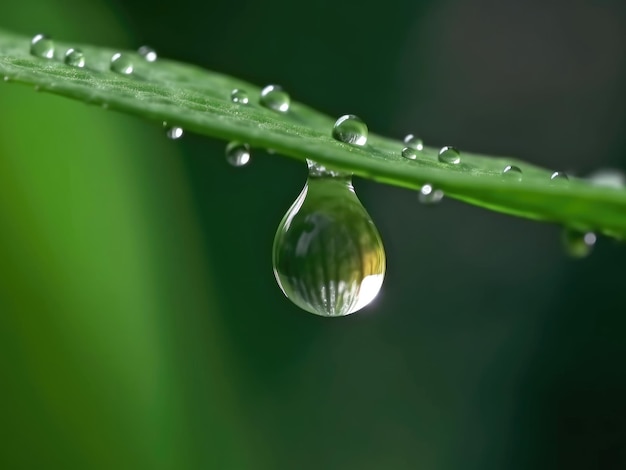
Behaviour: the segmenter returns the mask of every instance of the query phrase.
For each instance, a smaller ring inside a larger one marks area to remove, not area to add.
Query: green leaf
[[[287,113],[274,112],[259,105],[260,88],[241,80],[186,64],[160,59],[150,63],[134,52],[129,52],[135,71],[129,76],[109,71],[110,60],[115,50],[85,45],[55,42],[55,59],[38,58],[29,54],[30,39],[0,30],[0,73],[6,80],[35,85],[38,89],[182,127],[186,130],[218,138],[248,142],[251,146],[272,149],[279,154],[302,160],[309,158],[325,165],[384,183],[414,189],[429,183],[442,190],[450,197],[496,211],[537,220],[556,222],[578,230],[592,230],[622,239],[626,238],[626,190],[598,186],[574,177],[566,184],[555,184],[549,180],[552,172],[512,158],[490,157],[462,151],[462,162],[457,165],[440,163],[437,159],[437,149],[425,147],[418,159],[409,161],[401,156],[402,142],[371,134],[365,147],[357,147],[334,140],[331,135],[334,119],[294,101]],[[69,47],[79,48],[85,53],[86,67],[80,68],[64,65],[62,58]],[[523,171],[523,181],[516,182],[503,178],[502,171],[506,165],[518,165]],[[248,106],[231,102],[230,93],[235,88],[246,90],[251,100]]]

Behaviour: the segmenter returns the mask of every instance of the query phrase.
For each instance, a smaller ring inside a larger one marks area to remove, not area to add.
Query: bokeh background
[[[388,274],[382,293],[368,309],[344,319],[322,319],[299,310],[283,297],[272,276],[271,245],[277,224],[305,182],[305,166],[258,150],[248,168],[233,169],[224,162],[222,142],[188,134],[179,141],[166,140],[159,125],[9,84],[0,87],[0,468],[163,469],[626,469],[626,351],[625,246],[601,238],[589,259],[569,260],[560,247],[560,227],[517,219],[446,200],[437,208],[419,206],[413,192],[357,180],[356,190],[380,229],[387,248]],[[399,138],[412,131],[434,146],[451,144],[470,151],[518,156],[533,163],[582,175],[600,166],[626,169],[626,5],[623,0],[469,1],[258,2],[109,0],[23,0],[0,5],[0,26],[26,34],[45,32],[60,39],[133,49],[147,42],[162,55],[235,75],[258,84],[279,83],[298,99],[332,115],[358,113],[374,132]]]

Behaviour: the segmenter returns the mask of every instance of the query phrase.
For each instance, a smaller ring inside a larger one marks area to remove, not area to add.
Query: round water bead
[[[233,89],[230,96],[231,96],[231,101],[235,103],[243,104],[247,104],[249,103],[249,99],[248,95],[244,90],[238,89]]]
[[[568,182],[569,178],[565,172],[560,171],[556,171],[554,172],[553,172],[550,178],[551,182],[555,183],[556,184],[563,184]]]
[[[288,112],[290,105],[290,97],[279,85],[268,85],[262,89],[260,97],[260,105],[278,112]]]
[[[115,53],[111,59],[110,66],[110,70],[117,73],[121,74],[128,75],[132,74],[134,69],[131,59],[126,55],[119,53]]]
[[[32,38],[30,47],[30,51],[31,55],[42,58],[51,59],[54,57],[54,44],[53,40],[49,37],[43,34],[37,34]]]
[[[176,140],[182,137],[184,133],[184,131],[182,127],[174,126],[170,126],[166,127],[165,132],[167,138],[172,140]]]
[[[146,45],[144,45],[138,48],[138,54],[144,58],[147,62],[154,62],[156,61],[158,57],[156,51],[152,48]]]
[[[234,141],[227,144],[225,153],[227,161],[231,166],[238,167],[244,166],[249,163],[251,157],[250,148],[248,144]]]
[[[344,115],[338,118],[333,127],[332,134],[333,138],[342,142],[363,147],[366,144],[368,136],[368,129],[366,124],[358,117],[354,115]]]
[[[415,160],[416,159],[419,152],[417,149],[410,147],[407,147],[403,148],[401,153],[403,157],[411,160]]]
[[[419,151],[423,150],[423,140],[417,137],[412,134],[407,134],[409,135],[406,135],[403,141],[406,147],[409,148]]]
[[[325,171],[323,167],[310,163],[311,170],[306,185],[281,222],[276,233],[273,248],[273,264],[275,277],[283,293],[300,308],[320,316],[335,317],[351,314],[365,307],[378,295],[384,279],[386,259],[382,240],[371,218],[358,199],[352,186],[350,175]]]
[[[452,146],[445,146],[439,151],[438,158],[439,162],[450,164],[459,164],[461,160],[460,154],[459,150]]]
[[[419,202],[423,204],[434,204],[438,203],[442,200],[444,196],[444,192],[440,189],[436,189],[430,184],[424,184],[421,188],[418,197]]]
[[[518,182],[522,181],[522,171],[519,167],[512,165],[507,165],[504,169],[502,173],[503,176],[510,180]]]
[[[592,251],[597,239],[595,233],[591,232],[584,232],[572,229],[564,228],[562,237],[564,249],[569,256],[576,258],[582,258],[588,256]]]
[[[79,49],[71,48],[66,51],[64,59],[64,63],[71,66],[82,68],[85,66],[85,60],[83,52]]]

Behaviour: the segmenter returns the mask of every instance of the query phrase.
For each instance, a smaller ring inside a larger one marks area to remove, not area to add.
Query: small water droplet
[[[403,148],[401,153],[403,157],[411,160],[415,160],[416,159],[419,152],[418,150],[410,147],[407,147]]]
[[[351,115],[344,115],[337,119],[332,130],[332,135],[335,139],[352,145],[363,146],[367,143],[368,135],[368,130],[367,126],[359,117],[349,114]]]
[[[502,172],[502,175],[508,179],[518,182],[522,181],[522,171],[519,167],[512,165],[507,165]]]
[[[556,171],[554,172],[553,172],[550,178],[551,182],[555,183],[556,184],[563,184],[568,182],[569,178],[565,172],[560,171]]]
[[[8,76],[4,76],[3,79],[5,82],[9,82],[10,81],[10,77]]]
[[[403,141],[406,147],[409,148],[414,149],[418,151],[422,151],[423,149],[423,140],[417,137],[412,134],[407,134],[409,135],[406,135]]]
[[[310,173],[304,188],[279,225],[273,244],[273,266],[276,279],[283,293],[300,308],[320,316],[333,317],[343,316],[356,312],[371,303],[380,291],[385,275],[385,252],[381,238],[371,218],[355,194],[349,174],[324,171],[322,166],[309,161]]]
[[[66,51],[64,59],[64,63],[71,66],[82,68],[85,66],[85,60],[83,52],[79,49],[71,48]]]
[[[42,58],[51,59],[54,57],[54,44],[53,40],[49,37],[43,34],[37,34],[32,38],[30,47],[30,51],[31,55]]]
[[[439,162],[450,164],[459,164],[461,160],[460,154],[459,150],[452,146],[445,146],[439,151],[438,158]]]
[[[288,112],[290,105],[290,97],[279,85],[268,85],[262,89],[260,97],[260,104],[265,107],[280,112]]]
[[[585,232],[567,228],[563,229],[563,243],[566,253],[570,256],[576,258],[582,258],[588,256],[591,252],[597,240],[596,234],[590,231]]]
[[[174,126],[170,126],[166,127],[165,132],[167,138],[172,140],[176,140],[182,137],[184,133],[184,131],[182,127]]]
[[[121,74],[128,75],[132,74],[134,69],[131,59],[126,55],[119,53],[115,53],[111,59],[110,66],[110,70],[117,73]]]
[[[438,203],[442,200],[444,196],[444,192],[440,189],[436,189],[430,184],[424,184],[421,188],[418,197],[419,202],[423,204],[434,204]]]
[[[226,158],[229,164],[235,167],[239,167],[244,166],[249,163],[251,157],[250,148],[248,144],[234,141],[229,143],[226,147]]]
[[[144,45],[138,48],[138,54],[144,58],[147,62],[154,62],[156,61],[158,57],[156,51],[152,48],[146,45]]]
[[[245,104],[244,105],[249,103],[249,99],[248,95],[244,90],[238,89],[233,89],[231,93],[231,101],[235,103],[241,104]]]

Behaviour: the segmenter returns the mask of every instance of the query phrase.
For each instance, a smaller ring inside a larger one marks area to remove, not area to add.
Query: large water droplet
[[[110,70],[117,73],[121,74],[128,75],[132,74],[134,69],[132,62],[129,56],[119,53],[115,53],[111,59],[110,66]]]
[[[509,180],[518,182],[522,181],[522,171],[519,167],[512,165],[507,165],[504,169],[502,173],[503,176]]]
[[[443,199],[444,195],[443,191],[439,189],[435,189],[431,184],[424,184],[421,188],[418,197],[419,202],[423,204],[434,204],[439,203]]]
[[[31,55],[42,58],[51,59],[54,57],[54,44],[53,40],[49,37],[43,34],[37,34],[32,38],[30,47],[30,51]]]
[[[423,140],[417,137],[412,134],[407,134],[409,135],[406,135],[403,141],[406,147],[409,148],[419,151],[423,150]]]
[[[265,107],[280,112],[288,112],[290,105],[290,97],[279,85],[268,85],[262,89],[260,97],[260,104]]]
[[[235,103],[244,104],[244,105],[249,103],[249,99],[248,95],[244,90],[238,89],[233,89],[231,93],[231,101]]]
[[[79,49],[71,48],[66,51],[64,59],[64,63],[71,66],[82,68],[85,66],[85,60],[83,52]]]
[[[550,179],[553,184],[564,184],[568,182],[569,178],[565,172],[559,171],[554,171],[551,176]]]
[[[443,163],[450,164],[456,164],[460,163],[461,159],[459,150],[454,147],[450,146],[444,146],[440,151],[438,155],[438,160]]]
[[[385,273],[385,252],[379,233],[369,215],[359,201],[352,186],[350,175],[327,171],[313,162],[309,162],[310,173],[304,188],[279,225],[273,245],[273,264],[275,277],[284,294],[299,307],[314,314],[330,317],[343,316],[357,311],[369,304],[377,295],[382,285]]]
[[[235,167],[239,167],[244,166],[249,163],[251,157],[250,148],[248,144],[235,141],[228,143],[225,151],[227,162],[231,165]]]
[[[582,258],[588,256],[591,252],[597,240],[595,233],[591,232],[583,232],[573,229],[565,228],[563,231],[563,243],[566,253],[570,256],[576,258]]]
[[[332,132],[332,136],[337,140],[354,145],[363,146],[367,143],[368,133],[367,125],[358,117],[354,115],[342,115],[335,123]]]
[[[138,48],[138,54],[144,58],[147,62],[154,62],[157,60],[158,56],[155,50],[147,45],[144,45]]]

